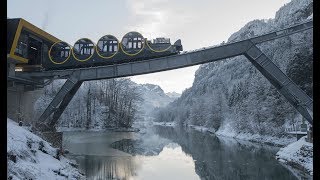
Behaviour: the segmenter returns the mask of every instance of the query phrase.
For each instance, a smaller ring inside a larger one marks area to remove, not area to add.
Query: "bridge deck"
[[[176,55],[165,57],[146,60],[140,61],[130,62],[121,64],[117,64],[105,66],[99,66],[93,67],[72,69],[58,70],[45,71],[29,72],[16,72],[16,76],[26,77],[31,78],[50,78],[57,77],[55,78],[65,79],[69,76],[76,71],[82,71],[84,75],[89,71],[95,71],[99,74],[95,77],[99,78],[100,72],[104,71],[108,71],[108,76],[101,76],[102,79],[109,78],[113,78],[136,75],[157,72],[186,67],[195,65],[219,60],[243,54],[243,53],[249,45],[248,41],[250,41],[254,44],[257,44],[276,39],[313,28],[313,21],[309,21],[287,28],[279,30],[255,37],[241,41],[235,42],[230,42],[226,44],[218,46],[203,48],[196,50],[191,51]],[[127,70],[131,70],[130,66],[134,67],[130,73],[124,73],[123,71]],[[143,71],[144,67],[149,67],[150,64],[150,71]],[[88,78],[88,80],[94,80],[89,78]],[[202,59],[203,56],[206,59]]]
[[[44,112],[39,118],[39,122],[45,122],[53,112],[54,113],[52,121],[48,124],[54,125],[69,102],[83,81],[116,78],[150,73],[180,68],[217,61],[223,59],[243,55],[248,58],[251,63],[260,71],[297,110],[303,117],[307,119],[309,123],[313,124],[313,107],[312,109],[313,100],[304,92],[280,70],[265,54],[260,51],[256,44],[268,41],[286,36],[313,28],[313,21],[309,21],[304,23],[280,30],[246,40],[236,42],[232,42],[219,46],[206,48],[177,55],[141,61],[130,62],[123,64],[117,64],[106,66],[100,66],[88,68],[71,69],[39,72],[23,72],[17,73],[18,76],[38,79],[53,78],[68,79],[58,93]]]

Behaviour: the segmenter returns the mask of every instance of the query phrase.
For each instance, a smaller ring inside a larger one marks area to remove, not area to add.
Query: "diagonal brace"
[[[312,126],[313,122],[313,100],[302,90],[288,77],[267,57],[256,45],[252,44],[252,45],[244,54],[248,59],[275,87],[289,102]]]
[[[54,113],[52,118],[49,123],[49,127],[54,127],[54,126],[57,122],[61,115],[72,99],[82,84],[82,81],[78,81],[72,88],[69,92],[63,99],[59,106]]]
[[[81,85],[83,81],[79,81],[78,74],[79,73],[73,73],[67,80],[64,84],[51,102],[39,118],[36,126],[43,124],[49,128],[52,129],[53,126],[57,121],[66,107]],[[47,126],[46,122],[53,113],[54,113],[53,118],[49,123],[50,127]]]

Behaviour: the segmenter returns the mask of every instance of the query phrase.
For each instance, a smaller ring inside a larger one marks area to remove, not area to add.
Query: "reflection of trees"
[[[150,149],[149,147],[144,147],[141,140],[123,139],[124,140],[117,141],[111,144],[111,147],[127,153],[133,155],[138,155],[153,156],[158,155],[162,150],[164,146],[164,145],[161,147],[155,147]]]
[[[163,149],[163,147],[167,145],[170,141],[166,139],[160,138],[158,135],[154,136],[146,134],[146,135],[141,136],[140,138],[136,140],[130,139],[123,139],[119,141],[113,142],[110,146],[115,149],[125,152],[132,155],[154,156],[159,155],[159,154]]]
[[[186,131],[181,128],[159,127],[155,127],[155,131],[162,137],[167,138],[179,144],[184,152],[191,155],[195,161],[195,169],[197,174],[203,179],[230,179],[234,180],[241,179],[296,179],[292,174],[278,163],[274,158],[274,152],[260,146],[255,146],[252,144],[245,143],[240,143],[232,139],[220,138],[209,134],[196,131]]]
[[[98,156],[91,156],[85,155],[87,156],[79,156],[75,157],[80,165],[80,169],[84,172],[88,180],[89,179],[116,179],[123,180],[128,179],[131,177],[135,176],[138,168],[139,168],[138,163],[131,157],[120,157]]]

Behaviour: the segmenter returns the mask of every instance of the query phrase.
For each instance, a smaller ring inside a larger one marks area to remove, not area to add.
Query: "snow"
[[[165,94],[171,98],[175,99],[180,97],[181,95],[181,94],[174,92],[169,92]]]
[[[279,161],[284,163],[287,164],[294,164],[302,167],[305,168],[310,175],[313,175],[313,144],[305,141],[306,137],[305,135],[304,137],[297,141],[292,143],[287,146],[283,148],[282,148],[277,152],[276,157]]]
[[[154,122],[152,123],[153,125],[166,126],[172,127],[176,126],[176,123],[174,122]]]
[[[134,127],[128,128],[121,127],[109,128],[103,128],[99,127],[88,129],[87,129],[83,127],[84,128],[64,127],[58,127],[57,130],[57,132],[75,132],[80,131],[93,132],[97,132],[101,131],[106,132],[120,132],[118,131],[125,132],[137,132],[140,130],[137,128],[132,128]]]
[[[116,80],[115,87],[111,88],[113,86],[111,80],[103,80],[84,82],[83,84],[73,98],[70,103],[62,114],[57,124],[59,131],[65,131],[69,128],[77,128],[73,130],[83,130],[83,128],[89,126],[90,129],[99,130],[105,130],[107,123],[109,127],[115,127],[119,119],[114,110],[110,109],[117,107],[109,105],[107,99],[107,93],[111,94],[112,90],[119,89],[119,98],[124,97],[120,94],[126,94],[129,90],[135,92],[139,96],[132,107],[136,111],[129,111],[131,112],[135,112],[132,120],[138,120],[147,121],[149,117],[153,116],[153,111],[158,108],[165,106],[176,99],[180,94],[173,92],[166,94],[160,86],[152,84],[137,84],[129,79],[121,78]],[[36,116],[40,116],[41,114],[49,104],[61,87],[65,81],[59,80],[55,80],[50,84],[44,87],[44,92],[35,104],[34,108]],[[87,124],[88,119],[91,119],[88,126]],[[87,118],[89,114],[92,118]],[[129,93],[130,95],[134,95],[134,93]],[[90,115],[88,109],[90,106]],[[91,107],[89,104],[90,101]],[[90,88],[90,95],[89,93]]]
[[[174,93],[164,93],[164,92],[160,86],[152,84],[137,84],[138,90],[142,97],[143,101],[143,102],[139,104],[140,108],[140,109],[145,115],[146,116],[152,116],[153,112],[155,108],[164,107],[169,104],[169,103],[174,101],[174,100],[180,96],[179,94],[172,92]]]
[[[296,137],[286,137],[288,136],[281,137],[277,137],[270,135],[264,135],[254,134],[242,132],[236,132],[232,127],[230,124],[227,124],[218,129],[218,130],[215,135],[227,137],[231,137],[236,139],[245,140],[253,142],[263,143],[268,144],[272,144],[278,146],[284,146],[289,144],[295,141]]]
[[[286,133],[296,135],[297,134],[302,135],[306,135],[307,133],[308,132],[298,131],[291,131],[293,132],[288,132]]]
[[[7,118],[7,132],[8,136],[7,145],[8,169],[8,176],[10,176],[14,179],[84,179],[83,175],[75,168],[75,164],[63,156],[60,156],[60,160],[55,158],[57,149],[50,146],[50,144],[38,136],[32,133],[26,129],[17,125],[17,123]]]
[[[213,128],[209,128],[201,126],[191,125],[189,125],[187,126],[193,129],[198,131],[203,132],[215,133],[215,129]]]
[[[182,93],[181,97],[172,102],[165,107],[158,109],[155,121],[173,121],[179,124],[183,124],[194,125],[194,128],[200,131],[205,131],[205,128],[213,128],[217,130],[218,135],[258,142],[283,146],[287,145],[295,140],[295,135],[285,134],[284,130],[289,127],[298,123],[296,120],[300,116],[294,108],[251,63],[243,56],[235,57],[215,62],[204,64],[196,71],[193,85]],[[258,45],[259,49],[267,56],[288,76],[308,93],[312,95],[312,74],[309,67],[312,67],[313,58],[312,57],[313,52],[312,41],[313,34],[312,31],[305,31],[272,41],[262,43]],[[227,43],[243,40],[301,23],[313,17],[312,12],[313,0],[293,0],[281,8],[276,14],[275,18],[264,20],[254,20],[248,23],[241,29],[230,36]],[[304,57],[305,61],[302,64],[300,56]]]

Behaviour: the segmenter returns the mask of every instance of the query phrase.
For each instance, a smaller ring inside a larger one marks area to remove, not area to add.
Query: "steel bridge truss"
[[[303,91],[273,63],[271,59],[266,56],[256,45],[257,44],[286,36],[313,28],[313,20],[285,29],[277,31],[245,40],[226,44],[219,46],[181,54],[177,55],[122,64],[118,64],[106,66],[102,66],[87,68],[74,69],[39,72],[20,73],[24,76],[35,78],[51,78],[68,79],[37,121],[41,123],[49,124],[49,127],[53,127],[81,85],[83,81],[106,79],[116,78],[156,72],[180,68],[216,61],[241,55],[245,56],[271,83],[288,101],[310,124],[313,124],[313,100]]]

